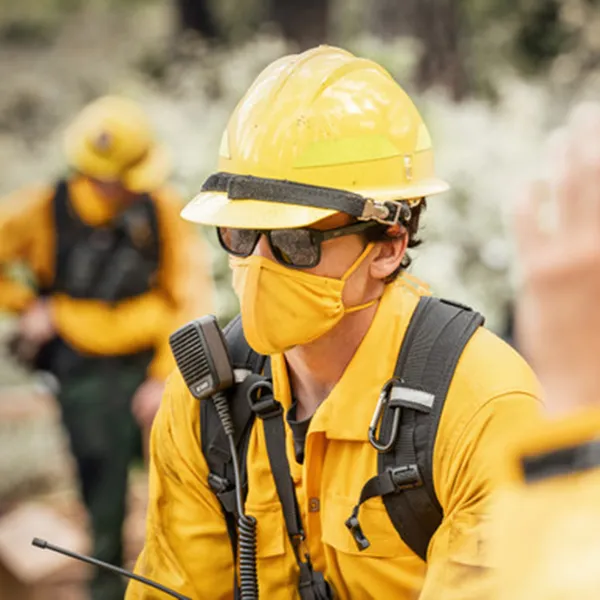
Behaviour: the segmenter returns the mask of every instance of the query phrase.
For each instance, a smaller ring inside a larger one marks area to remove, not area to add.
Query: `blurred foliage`
[[[600,0],[401,0],[330,0],[327,41],[376,60],[386,67],[414,97],[432,131],[439,173],[453,184],[452,192],[431,199],[423,223],[424,245],[416,251],[412,271],[430,283],[435,293],[468,303],[485,313],[492,328],[503,329],[506,308],[514,294],[517,276],[510,234],[510,209],[524,180],[540,172],[543,156],[542,140],[573,102],[600,94]],[[141,101],[174,156],[173,182],[187,201],[216,166],[216,149],[229,114],[257,73],[275,58],[300,48],[298,40],[284,40],[270,19],[270,0],[207,0],[222,35],[219,44],[180,30],[174,0],[0,0],[0,77],[3,82],[0,105],[0,193],[59,176],[65,169],[61,148],[63,127],[85,104],[102,93],[121,93]],[[452,82],[442,78],[425,81],[423,63],[437,64],[445,49],[434,43],[441,26],[454,28],[447,37],[456,73],[465,73],[465,87],[460,104],[452,100]],[[213,231],[201,230],[210,243],[218,294],[217,311],[222,324],[237,311],[225,255],[218,247]],[[19,385],[25,376],[4,358],[0,358],[0,382]],[[455,14],[451,24],[441,17],[440,7]],[[12,468],[14,457],[8,453],[4,462]],[[30,452],[43,454],[45,447]],[[415,11],[421,11],[417,26]]]
[[[427,244],[418,252],[415,273],[426,275],[440,292],[470,300],[494,316],[511,294],[510,245],[507,241],[504,212],[522,179],[537,168],[542,133],[563,117],[566,107],[577,98],[594,96],[599,86],[600,21],[597,0],[409,0],[399,5],[396,0],[329,0],[328,41],[379,61],[413,94],[422,88],[418,72],[440,26],[452,27],[457,46],[454,61],[460,61],[468,82],[468,94],[459,105],[449,98],[447,81],[427,82],[428,90],[417,95],[417,103],[431,126],[441,171],[454,185],[454,192],[432,202],[424,225]],[[188,199],[215,166],[218,143],[229,113],[256,74],[274,58],[298,48],[297,41],[283,40],[270,20],[270,0],[206,0],[226,42],[215,44],[177,28],[176,0],[0,0],[0,75],[4,83],[0,101],[0,161],[3,166],[0,190],[5,193],[17,187],[56,176],[65,168],[60,150],[62,128],[85,103],[105,92],[126,93],[142,102],[175,156],[174,183]],[[237,308],[230,290],[225,255],[215,247],[213,233],[208,232],[219,290],[219,317],[225,321]],[[413,25],[419,10],[432,16],[430,31]],[[452,11],[458,18],[450,24],[440,20],[440,6]],[[452,268],[440,268],[441,249]]]

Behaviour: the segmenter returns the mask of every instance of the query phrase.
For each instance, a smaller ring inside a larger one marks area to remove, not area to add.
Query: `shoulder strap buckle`
[[[356,505],[350,517],[345,521],[345,525],[350,532],[356,544],[359,551],[365,551],[371,544],[364,534],[359,522],[358,515],[359,505]]]
[[[209,485],[219,500],[226,513],[237,514],[236,500],[235,493],[236,492],[235,487],[227,478],[219,476],[214,473],[209,473],[208,480]]]
[[[395,491],[400,491],[408,489],[412,489],[423,485],[423,481],[417,464],[411,464],[390,468],[387,470],[394,486]]]
[[[215,494],[219,494],[229,490],[232,486],[231,482],[227,479],[216,474],[211,472],[208,476],[208,482],[211,489]]]
[[[263,420],[277,417],[283,414],[283,406],[274,398],[272,383],[266,379],[260,379],[251,385],[247,392],[248,401],[253,412]]]

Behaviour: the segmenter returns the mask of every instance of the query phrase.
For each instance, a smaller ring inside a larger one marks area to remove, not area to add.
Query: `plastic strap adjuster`
[[[209,485],[218,498],[224,509],[228,512],[235,514],[236,510],[236,503],[235,488],[229,480],[213,473],[209,473],[208,480]]]
[[[423,481],[418,466],[415,464],[409,464],[388,469],[388,471],[396,491],[400,491],[408,489],[412,489],[423,485]]]
[[[229,480],[214,473],[209,473],[208,478],[208,482],[210,487],[215,494],[218,494],[226,491],[231,488],[232,484]]]
[[[351,516],[345,521],[345,525],[350,532],[356,544],[359,551],[365,551],[370,545],[370,543],[364,534],[362,529],[358,520],[358,510],[359,506],[355,506]]]
[[[247,399],[252,410],[256,415],[262,419],[277,417],[283,414],[283,406],[274,398],[272,383],[266,379],[260,379],[251,385],[247,392]]]
[[[259,400],[251,402],[251,409],[262,419],[266,419],[279,416],[283,414],[283,406],[272,396],[267,396]]]

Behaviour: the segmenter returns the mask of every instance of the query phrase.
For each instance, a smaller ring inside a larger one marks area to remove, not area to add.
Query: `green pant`
[[[121,361],[102,359],[88,361],[69,376],[62,379],[59,397],[64,425],[69,435],[72,452],[76,460],[81,493],[90,517],[94,541],[93,557],[121,567],[123,559],[122,528],[125,517],[128,473],[132,459],[139,455],[141,435],[131,412],[131,400],[138,386],[144,381],[147,361],[126,359]],[[121,578],[105,570],[98,570],[91,584],[92,600],[123,600],[125,587]]]

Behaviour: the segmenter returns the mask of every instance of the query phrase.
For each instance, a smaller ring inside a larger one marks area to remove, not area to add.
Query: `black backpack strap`
[[[65,272],[69,253],[75,242],[76,242],[81,231],[85,226],[72,208],[69,193],[67,180],[61,179],[56,184],[52,201],[52,211],[56,238],[55,251],[55,268],[54,281],[47,290],[43,290],[43,293],[48,293],[56,288],[60,289],[64,286]]]
[[[158,216],[158,212],[154,201],[151,195],[145,193],[140,199],[139,203],[144,213],[149,225],[152,244],[150,244],[152,257],[158,262],[161,252],[160,242],[161,240],[160,226]]]
[[[242,319],[238,316],[227,325],[224,332],[232,364],[241,376],[229,400],[235,432],[234,437],[238,449],[243,499],[247,492],[247,467],[246,460],[250,433],[257,414],[263,422],[268,456],[276,487],[281,503],[287,530],[295,550],[300,573],[299,582],[301,600],[326,600],[330,598],[329,589],[322,575],[313,571],[311,563],[299,553],[299,544],[304,538],[299,509],[286,453],[283,409],[273,396],[270,381],[259,373],[270,374],[270,364],[267,358],[254,352],[245,340],[241,324]],[[209,467],[209,484],[221,502],[235,562],[237,557],[238,533],[233,470],[229,448],[219,417],[212,402],[200,402],[202,450]],[[235,598],[239,598],[239,583],[234,579]],[[252,407],[248,398],[253,398]]]
[[[346,525],[361,550],[367,549],[369,543],[359,524],[358,513],[360,505],[371,497],[381,496],[391,520],[404,542],[425,561],[430,540],[442,521],[443,511],[436,496],[433,481],[433,458],[436,435],[446,396],[458,361],[466,345],[474,333],[483,323],[483,317],[465,306],[431,297],[423,297],[414,311],[400,351],[393,379],[384,387],[369,432],[371,442],[379,452],[378,475],[370,479],[362,489],[360,499]],[[375,433],[380,422],[379,437]]]
[[[267,361],[267,357],[256,353],[249,345],[244,336],[241,319],[241,315],[238,315],[226,325],[223,331],[226,338],[232,364],[235,369],[248,369],[255,373],[261,373],[265,367]]]
[[[265,356],[259,355],[250,348],[243,333],[239,314],[223,329],[231,361],[235,371],[247,377],[235,387],[230,399],[230,409],[234,426],[236,447],[238,450],[243,499],[247,492],[247,471],[246,459],[250,435],[255,416],[247,400],[248,388],[261,378],[258,374],[268,367]],[[208,479],[209,485],[220,501],[224,514],[235,563],[237,559],[238,535],[233,466],[228,442],[219,417],[213,402],[200,402],[200,430],[201,448],[210,472]],[[239,593],[237,581],[234,576],[236,599]]]
[[[282,509],[287,532],[294,551],[299,570],[298,590],[301,600],[327,600],[332,597],[331,591],[322,574],[313,570],[309,555],[302,551],[301,545],[305,538],[300,512],[286,451],[286,438],[282,405],[274,398],[272,385],[270,381],[263,379],[255,383],[249,390],[249,398],[253,412],[260,418],[263,423],[267,453],[275,485]]]

